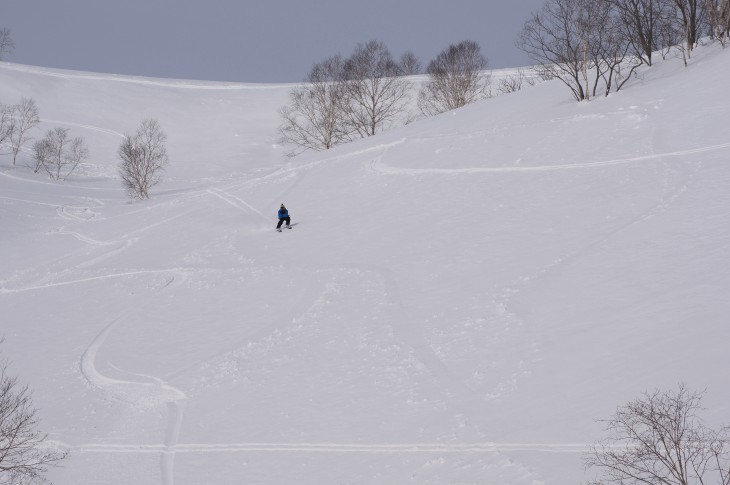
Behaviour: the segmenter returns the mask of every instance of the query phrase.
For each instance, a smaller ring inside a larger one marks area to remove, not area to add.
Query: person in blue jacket
[[[281,227],[284,222],[286,222],[286,227],[290,229],[290,217],[288,211],[283,203],[282,203],[280,208],[278,212],[278,218],[279,220],[276,229],[281,233]]]

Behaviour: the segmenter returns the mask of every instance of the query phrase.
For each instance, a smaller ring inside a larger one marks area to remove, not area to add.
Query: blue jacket
[[[286,219],[288,216],[289,218],[288,210],[286,209],[280,209],[278,212],[278,218],[281,219]]]

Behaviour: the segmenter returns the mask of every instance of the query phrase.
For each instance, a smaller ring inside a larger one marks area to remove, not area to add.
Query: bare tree
[[[13,106],[0,103],[0,146],[6,142],[10,136],[10,132],[12,124]]]
[[[373,40],[355,47],[355,51],[345,62],[344,69],[346,84],[346,102],[345,115],[352,130],[362,137],[371,136],[390,127],[398,121],[404,121],[408,117],[407,108],[412,82],[402,75],[404,68],[396,63],[384,43]]]
[[[705,0],[705,8],[707,19],[709,33],[725,47],[730,39],[730,0]]]
[[[81,162],[88,158],[88,150],[85,146],[83,139],[79,137],[71,139],[69,136],[69,129],[58,127],[48,131],[45,137],[34,144],[35,172],[43,168],[52,180],[64,180],[72,174]]]
[[[483,72],[486,68],[488,63],[486,58],[481,53],[480,46],[476,42],[468,40],[448,47],[429,63],[426,70],[429,78],[419,92],[418,101],[419,108],[424,115],[429,116],[462,107],[473,102],[486,97],[489,79]]]
[[[593,86],[591,94],[596,95],[602,81],[604,93],[607,97],[612,91],[619,91],[630,78],[633,73],[643,62],[640,55],[631,55],[632,44],[625,36],[619,11],[613,4],[605,0],[583,0],[584,13],[592,19],[590,29],[586,34],[587,62],[592,71]]]
[[[663,59],[666,60],[669,54],[674,50],[681,52],[685,65],[687,65],[687,55],[684,43],[684,33],[682,28],[679,24],[677,17],[672,12],[668,17],[667,22],[663,23],[660,30],[661,46],[660,52]],[[674,0],[666,0],[669,2]]]
[[[12,111],[8,137],[10,141],[13,157],[13,165],[15,165],[18,153],[26,143],[32,139],[28,136],[28,132],[39,124],[40,121],[38,109],[34,99],[30,98],[22,98],[19,104],[13,106]]]
[[[12,39],[10,30],[6,28],[2,28],[0,31],[0,60],[2,60],[6,54],[12,53],[14,49],[15,45]]]
[[[587,63],[583,49],[585,38],[580,22],[580,0],[548,0],[540,11],[532,14],[523,27],[522,31],[517,40],[517,46],[528,54],[531,59],[537,63],[542,76],[556,78],[565,84],[571,91],[574,97],[579,101],[587,99],[588,95],[582,79],[584,73],[587,68]]]
[[[616,9],[624,35],[630,44],[635,55],[649,65],[652,65],[652,54],[660,48],[661,33],[667,24],[671,6],[667,0],[608,0]]]
[[[699,39],[701,25],[705,23],[705,11],[704,7],[705,3],[701,0],[666,0],[669,10],[668,20],[663,27],[661,33],[663,49],[662,55],[664,59],[671,50],[677,50],[681,55],[685,66],[687,66],[693,50]]]
[[[605,95],[620,89],[640,64],[640,58],[630,55],[630,42],[622,29],[620,11],[614,2],[603,0],[548,0],[541,11],[533,14],[525,24],[516,45],[526,52],[538,65],[537,69],[542,78],[557,78],[568,87],[576,100],[581,101],[596,95],[602,89]]]
[[[28,387],[19,385],[17,378],[9,375],[7,371],[7,366],[6,362],[0,362],[0,483],[21,484],[42,482],[49,466],[54,466],[66,456],[66,452],[62,451],[50,446],[46,443],[47,435],[41,434],[38,430],[39,419],[32,402],[31,394]]]
[[[417,56],[411,51],[407,51],[401,55],[399,65],[400,71],[400,75],[404,76],[408,76],[420,74],[422,68],[421,63]]]
[[[688,57],[691,57],[691,53],[699,39],[701,26],[704,21],[705,11],[703,0],[674,0],[676,15],[680,28],[684,34],[684,39]]]
[[[680,385],[678,391],[657,391],[645,394],[640,398],[618,408],[614,416],[605,422],[609,437],[595,445],[585,460],[587,466],[598,468],[602,478],[596,483],[602,484],[689,485],[711,483],[730,485],[730,465],[727,429],[715,431],[705,426],[699,415],[702,394],[688,390],[684,385]]]
[[[149,189],[161,182],[161,172],[167,164],[169,159],[165,145],[167,138],[156,119],[147,119],[142,122],[135,135],[127,135],[118,150],[118,155],[121,160],[119,171],[124,186],[131,198],[145,199],[149,198]]]
[[[346,125],[344,110],[346,91],[344,75],[344,62],[338,54],[319,63],[314,64],[307,77],[304,85],[294,88],[290,94],[290,104],[279,110],[283,122],[279,129],[280,141],[293,147],[286,155],[295,156],[307,150],[325,150],[352,139],[353,133]]]

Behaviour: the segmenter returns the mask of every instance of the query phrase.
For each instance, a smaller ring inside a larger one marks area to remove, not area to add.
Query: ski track
[[[0,175],[10,179],[26,183],[59,187],[58,186],[60,185],[49,180],[45,180],[35,179],[13,175],[4,170],[0,170]],[[68,183],[64,183],[62,187],[70,189],[81,189],[85,191],[103,191],[115,193],[125,192],[124,188],[97,187],[89,185],[75,185]]]
[[[74,231],[68,231],[62,228],[58,228],[50,231],[49,230],[49,234],[64,235],[68,235],[72,236],[78,240],[85,243],[92,245],[101,246],[105,246],[117,244],[121,241],[102,241],[96,240],[86,236]]]
[[[127,315],[117,318],[105,327],[93,340],[82,355],[79,364],[80,371],[86,380],[94,387],[99,389],[112,398],[133,405],[142,409],[185,399],[186,395],[181,391],[165,383],[156,377],[137,374],[144,381],[132,381],[109,378],[101,374],[97,369],[96,365],[97,353],[109,335]],[[171,280],[165,287],[169,286]]]
[[[98,371],[96,364],[98,351],[104,344],[112,331],[124,320],[130,317],[130,313],[125,313],[112,321],[102,329],[92,341],[80,358],[79,367],[81,373],[90,385],[102,391],[105,395],[128,404],[136,409],[141,410],[165,406],[167,410],[167,423],[163,448],[154,452],[161,453],[160,464],[160,469],[163,485],[174,485],[174,465],[180,431],[182,427],[184,406],[187,396],[183,391],[168,384],[161,379],[153,376],[141,374],[133,374],[139,380],[124,380],[107,377]],[[186,279],[186,273],[178,271],[158,291],[163,291],[169,288],[173,283],[180,284]]]
[[[80,241],[97,247],[119,245],[103,253],[89,258],[84,261],[72,264],[74,269],[82,269],[110,258],[124,251],[137,242],[140,238],[132,236],[177,219],[193,211],[189,210],[184,212],[162,219],[122,235],[119,240],[109,241],[99,241],[74,231],[67,231],[62,228],[56,228],[50,231],[49,234],[66,234],[71,235]],[[110,273],[84,278],[13,288],[7,288],[8,279],[0,283],[0,294],[18,293],[69,285],[114,278],[147,274],[186,271],[180,268],[149,270],[143,270],[128,272]],[[65,274],[69,270],[65,270],[60,272],[54,273],[50,276],[57,276]],[[65,258],[69,258],[70,254],[56,258],[57,262]],[[49,274],[45,274],[41,281],[48,278]]]
[[[167,444],[149,445],[121,444],[87,444],[71,445],[55,441],[58,447],[70,450],[75,453],[126,453],[147,454],[203,453],[260,452],[285,453],[376,453],[397,454],[420,453],[451,453],[462,454],[485,453],[526,452],[557,453],[587,453],[594,444],[578,443],[496,443],[492,442],[478,443],[409,443],[387,444],[319,443],[232,443],[210,444],[178,444],[171,446]],[[621,449],[626,445],[616,445],[612,448]]]
[[[40,122],[59,124],[75,127],[106,134],[112,135],[116,137],[125,138],[125,135],[116,131],[109,129],[92,125],[66,121],[60,120],[45,119],[41,119]]]
[[[289,89],[300,84],[295,83],[285,84],[251,84],[214,82],[206,81],[173,80],[154,78],[146,78],[130,76],[119,76],[111,74],[105,75],[91,74],[83,72],[67,71],[54,71],[33,66],[28,66],[4,62],[0,68],[13,71],[29,73],[55,78],[114,82],[185,89],[210,90],[273,90],[285,88]]]
[[[164,485],[174,485],[174,474],[175,456],[179,449],[178,441],[183,421],[185,397],[167,402],[168,421],[165,438],[164,449],[162,453],[160,462],[162,481]]]
[[[401,291],[394,273],[388,268],[374,265],[355,264],[351,265],[337,265],[338,270],[350,270],[355,269],[361,271],[366,275],[372,273],[379,275],[388,301],[392,304],[395,310],[395,323],[392,327],[393,333],[400,343],[412,349],[416,358],[440,384],[442,388],[448,390],[454,401],[454,408],[458,410],[459,406],[468,408],[459,410],[462,415],[470,416],[479,411],[481,404],[478,395],[467,386],[459,376],[453,374],[449,368],[434,351],[424,338],[419,328],[419,323],[408,313],[401,296]]]
[[[96,218],[100,214],[87,207],[75,207],[63,205],[64,206],[57,207],[56,211],[59,216],[67,220],[77,221],[81,221],[85,222]],[[73,211],[69,211],[70,208]]]
[[[223,189],[211,188],[207,190],[207,192],[219,198],[234,207],[243,212],[259,216],[264,219],[268,223],[272,222],[265,216],[259,211],[240,198],[227,192]]]
[[[0,200],[1,199],[28,204],[44,206],[52,207],[57,209],[60,208],[60,204],[47,203],[17,198],[4,196],[0,196]],[[66,206],[75,209],[87,209],[87,207],[81,206]]]
[[[579,259],[608,241],[612,238],[668,210],[682,195],[686,193],[690,185],[703,166],[701,161],[690,165],[691,169],[684,179],[671,188],[665,183],[668,188],[655,204],[644,211],[629,219],[622,224],[590,243],[572,253],[558,257],[554,262],[539,270],[535,274],[523,277],[523,281],[529,281],[547,274],[558,267]],[[660,159],[667,154],[658,153],[650,156],[653,158]],[[674,156],[677,152],[671,152],[668,156]],[[669,170],[669,166],[665,164],[665,170]],[[698,151],[707,151],[699,148]]]
[[[490,173],[527,173],[592,168],[625,164],[651,160],[655,160],[667,157],[678,157],[730,148],[730,143],[719,144],[672,152],[660,153],[654,153],[640,156],[587,163],[535,166],[510,167],[506,166],[496,167],[454,168],[456,169],[436,168],[425,169],[421,168],[404,168],[388,166],[378,159],[371,162],[370,166],[373,171],[387,175],[436,175]]]
[[[160,465],[163,485],[174,485],[174,456],[178,453],[264,452],[285,453],[376,453],[397,454],[420,453],[481,453],[510,452],[585,453],[592,445],[580,443],[447,443],[358,444],[344,443],[253,443],[183,444],[178,442],[183,419],[186,394],[153,376],[140,376],[141,381],[122,380],[106,377],[96,369],[97,353],[112,332],[127,315],[122,315],[103,328],[82,355],[79,365],[82,374],[91,385],[113,398],[141,408],[165,405],[167,409],[167,424],[164,442],[158,445],[100,444],[60,445],[76,453],[155,453],[161,455]],[[241,211],[268,219],[251,205],[226,191],[247,185],[284,177],[333,161],[340,161],[377,150],[384,151],[370,165],[373,170],[385,175],[421,175],[538,172],[601,167],[696,154],[728,148],[730,143],[707,146],[693,149],[587,163],[524,167],[486,167],[451,169],[411,169],[387,166],[381,160],[389,148],[406,142],[404,138],[396,142],[330,157],[306,164],[282,169],[255,179],[230,184],[224,188],[211,187],[188,195],[194,197],[209,193]],[[663,211],[686,190],[687,183],[673,189],[654,206],[593,243],[521,278],[519,284],[505,287],[503,307],[519,292],[517,288],[551,271],[560,265],[578,257],[613,236]],[[422,337],[405,339],[403,330],[394,329],[400,340],[413,348],[420,361],[443,383],[462,399],[472,393],[465,384],[454,378]],[[15,289],[0,288],[0,293],[17,293],[116,278],[158,274],[173,274],[163,289],[186,276],[181,268],[123,272]],[[365,265],[340,268],[375,272],[381,276],[388,294],[398,309],[399,314],[408,321],[394,276],[389,269]],[[1,196],[5,200],[55,207],[60,217],[68,220],[88,222],[90,218],[84,217],[90,210],[93,218],[96,214],[87,206],[63,206]],[[59,229],[53,233],[70,235],[87,244],[99,246],[113,245],[124,241],[98,241],[76,232]],[[89,125],[49,120],[43,120],[83,128],[122,137],[121,133]],[[137,233],[183,216],[186,212],[133,231]],[[111,256],[132,244],[134,240],[128,239],[123,247],[110,251]],[[144,84],[171,85],[167,83],[140,82]]]
[[[226,185],[222,190],[230,190],[240,188],[252,184],[285,177],[307,169],[311,169],[329,162],[340,162],[357,156],[375,151],[386,151],[390,148],[402,144],[407,141],[407,138],[402,138],[393,142],[377,145],[375,146],[322,158],[312,162],[304,163],[280,169],[272,173],[253,179],[241,181]]]
[[[64,286],[80,284],[94,281],[98,281],[117,278],[136,276],[151,274],[178,273],[185,270],[182,268],[171,268],[169,269],[147,270],[142,270],[107,274],[103,275],[66,281],[19,288],[10,288],[0,287],[0,294],[12,294]]]

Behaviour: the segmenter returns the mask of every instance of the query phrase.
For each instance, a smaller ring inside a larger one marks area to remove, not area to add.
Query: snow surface
[[[11,104],[24,96],[36,99],[44,122],[35,136],[56,125],[86,138],[92,157],[70,181],[53,183],[28,169],[28,152],[15,169],[9,156],[0,158],[0,333],[7,339],[0,349],[22,381],[30,385],[49,439],[72,452],[62,467],[48,473],[56,484],[198,485],[203,484],[576,484],[591,477],[582,469],[581,452],[602,435],[600,420],[643,391],[685,384],[706,390],[707,421],[714,426],[729,422],[728,352],[730,304],[730,105],[726,97],[730,49],[700,48],[686,69],[675,59],[645,69],[618,94],[578,104],[556,80],[327,151],[286,160],[276,141],[277,109],[286,103],[291,86],[228,84],[97,75],[0,63],[0,100]],[[116,175],[116,150],[124,133],[131,132],[147,117],[157,118],[169,136],[170,168],[149,202],[129,202]],[[290,208],[294,230],[275,233],[276,211],[282,201]]]

